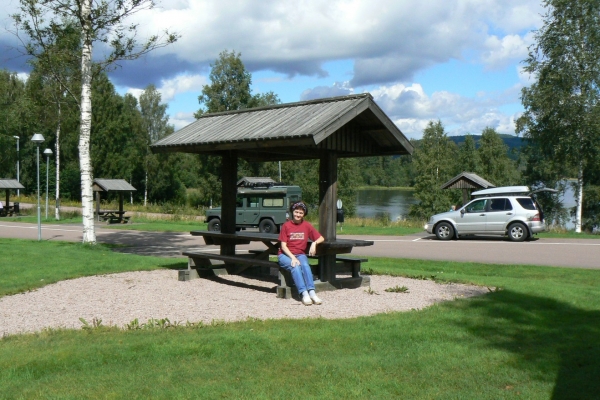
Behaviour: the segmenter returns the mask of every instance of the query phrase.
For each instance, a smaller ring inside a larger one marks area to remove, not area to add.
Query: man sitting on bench
[[[308,222],[303,219],[308,212],[306,205],[302,201],[291,204],[290,211],[292,215],[292,219],[283,224],[279,237],[281,245],[278,256],[279,265],[290,272],[294,282],[302,299],[302,303],[307,306],[314,304],[321,305],[322,301],[315,293],[314,279],[312,273],[306,254],[304,254],[309,239],[313,241],[309,250],[309,255],[316,255],[316,245],[323,242],[324,239],[318,231]]]

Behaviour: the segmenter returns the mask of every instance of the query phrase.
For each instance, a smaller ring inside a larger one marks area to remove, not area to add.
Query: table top
[[[255,232],[246,232],[242,231],[234,233],[224,233],[216,231],[190,231],[191,235],[204,237],[206,244],[213,244],[218,245],[222,243],[248,244],[253,241],[269,242],[279,244],[279,234]],[[352,247],[364,247],[374,245],[373,241],[350,239],[338,239],[334,240],[326,240],[319,244],[319,248],[330,249],[349,250],[350,253]]]

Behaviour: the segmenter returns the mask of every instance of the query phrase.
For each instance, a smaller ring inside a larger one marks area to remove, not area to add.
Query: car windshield
[[[518,198],[516,199],[519,204],[525,209],[530,210],[536,210],[536,208],[533,199],[532,199],[528,197],[523,197],[525,198]]]

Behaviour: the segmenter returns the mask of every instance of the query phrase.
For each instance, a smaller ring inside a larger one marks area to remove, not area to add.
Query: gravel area
[[[234,275],[183,282],[177,279],[177,270],[157,270],[148,272],[131,272],[88,277],[58,282],[34,291],[0,298],[0,336],[39,331],[45,328],[81,329],[80,316],[91,323],[93,318],[101,319],[103,325],[115,325],[121,327],[137,318],[142,323],[152,318],[158,319],[167,318],[172,322],[189,322],[235,321],[249,318],[268,319],[293,318],[349,318],[393,311],[404,311],[424,308],[437,302],[485,294],[487,288],[458,284],[437,284],[431,281],[385,276],[371,276],[371,290],[377,294],[369,294],[367,288],[337,290],[319,293],[323,301],[322,305],[305,306],[295,299],[278,299],[275,295],[276,283]],[[389,293],[385,289],[403,285],[409,288],[408,293]]]

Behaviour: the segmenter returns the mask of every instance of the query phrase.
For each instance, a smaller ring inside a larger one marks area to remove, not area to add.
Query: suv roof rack
[[[486,197],[504,195],[504,196],[509,195],[527,195],[530,191],[529,187],[525,186],[508,186],[504,187],[499,187],[481,190],[470,193],[474,197]]]

